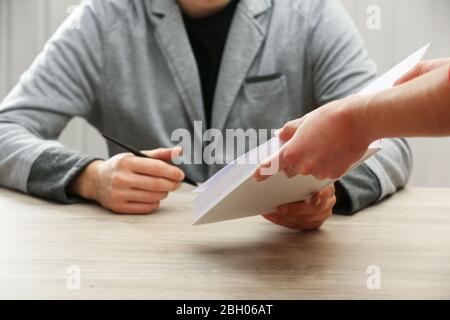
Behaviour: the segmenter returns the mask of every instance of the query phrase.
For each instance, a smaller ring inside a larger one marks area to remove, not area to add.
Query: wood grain
[[[450,298],[450,189],[406,189],[388,200],[353,217],[334,216],[319,232],[305,233],[291,231],[274,225],[258,217],[198,227],[191,227],[191,202],[193,195],[185,188],[169,197],[159,212],[148,216],[118,216],[91,204],[67,206],[55,204],[10,191],[0,189],[0,298],[121,299],[197,299],[304,299],[321,298],[382,299]],[[81,268],[81,289],[73,291],[66,288],[67,267],[75,264]],[[374,264],[381,268],[381,290],[368,290],[366,269]]]

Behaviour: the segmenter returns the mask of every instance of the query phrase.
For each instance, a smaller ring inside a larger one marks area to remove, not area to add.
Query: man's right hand
[[[106,161],[96,161],[92,163],[73,181],[69,187],[70,192],[81,196],[87,199],[96,201],[106,208],[120,214],[148,214],[159,208],[161,201],[167,197],[169,192],[177,190],[180,186],[185,176],[182,170],[165,162],[171,160],[173,156],[181,155],[181,148],[173,149],[159,149],[145,152],[154,159],[140,158],[130,154],[119,154]]]

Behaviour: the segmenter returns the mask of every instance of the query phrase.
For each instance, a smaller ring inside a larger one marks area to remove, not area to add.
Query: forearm
[[[392,88],[379,94],[367,97],[362,107],[354,108],[357,118],[362,120],[361,124],[369,133],[371,140],[393,137],[411,137],[416,136],[421,137],[450,135],[450,66],[446,66],[438,69],[403,85]]]

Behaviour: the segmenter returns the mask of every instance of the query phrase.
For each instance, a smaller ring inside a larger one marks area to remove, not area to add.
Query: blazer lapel
[[[152,12],[156,18],[156,26],[155,37],[165,57],[174,79],[179,93],[182,99],[187,112],[192,121],[203,121],[205,118],[200,80],[197,66],[185,28],[181,12],[174,0],[154,0],[152,8]]]
[[[227,42],[222,60],[214,101],[212,119],[212,127],[220,130],[224,129],[225,124],[233,105],[247,75],[248,71],[261,48],[265,38],[266,32],[266,27],[260,24],[257,17],[267,11],[270,7],[270,0],[241,0],[234,17],[229,33]]]

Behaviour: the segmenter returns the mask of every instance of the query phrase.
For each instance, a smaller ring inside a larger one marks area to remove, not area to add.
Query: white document
[[[237,159],[225,167],[198,188],[193,191],[199,194],[194,201],[194,225],[198,225],[247,217],[274,212],[279,205],[300,201],[308,200],[312,195],[334,182],[333,180],[318,180],[311,176],[304,176],[300,175],[290,179],[282,171],[262,182],[258,182],[252,177],[255,170],[267,159],[278,153],[283,143],[277,136],[262,145]],[[370,94],[385,90],[393,86],[394,82],[410,70],[421,61],[429,46],[427,45],[403,61],[360,92],[360,94]],[[381,150],[381,141],[377,141],[371,145],[363,158],[351,167],[354,168]]]

